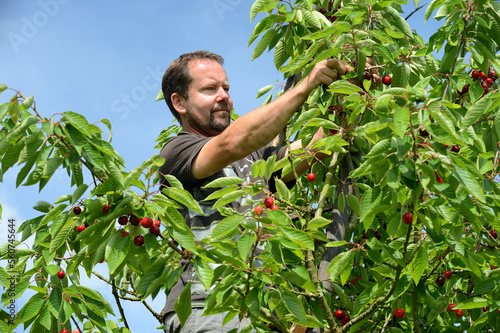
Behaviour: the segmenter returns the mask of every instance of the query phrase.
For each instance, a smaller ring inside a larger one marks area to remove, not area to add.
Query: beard
[[[224,104],[214,107],[210,111],[210,115],[208,123],[203,123],[196,118],[193,114],[190,107],[189,102],[186,106],[186,113],[187,121],[192,127],[202,131],[206,133],[213,133],[220,134],[229,126],[230,122],[230,113],[228,105]],[[216,111],[220,110],[224,109],[229,111],[225,117],[215,117]]]

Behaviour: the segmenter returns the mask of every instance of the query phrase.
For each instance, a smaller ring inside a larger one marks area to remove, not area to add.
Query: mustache
[[[222,103],[212,109],[212,112],[223,110],[225,110],[229,112],[231,112],[230,108],[229,110],[229,105],[226,103]]]

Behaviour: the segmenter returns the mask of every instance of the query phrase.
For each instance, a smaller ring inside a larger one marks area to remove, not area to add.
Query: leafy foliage
[[[488,332],[499,331],[500,267],[499,242],[490,231],[500,229],[500,199],[498,145],[500,133],[497,53],[500,41],[500,6],[498,2],[433,0],[427,7],[425,17],[441,20],[444,25],[425,43],[400,14],[403,1],[355,1],[297,0],[293,2],[257,0],[251,7],[250,20],[267,11],[267,16],[257,23],[248,43],[255,44],[253,59],[274,48],[274,63],[287,79],[298,73],[306,75],[317,62],[333,57],[349,63],[354,70],[328,87],[319,87],[288,125],[286,137],[308,143],[319,128],[332,134],[313,146],[330,157],[312,167],[317,179],[311,182],[301,175],[291,190],[278,180],[276,193],[271,194],[264,181],[252,184],[230,176],[206,186],[216,189],[210,198],[225,217],[210,236],[197,242],[178,211],[182,203],[199,212],[199,205],[173,176],[167,177],[171,186],[162,194],[158,192],[158,167],[162,162],[156,155],[131,172],[125,172],[122,158],[102,136],[102,130],[78,114],[69,111],[61,114],[58,121],[38,115],[31,97],[26,98],[17,92],[10,102],[0,105],[0,153],[2,174],[17,163],[21,168],[16,185],[38,185],[41,190],[58,168],[65,168],[76,190],[51,203],[39,202],[33,207],[43,214],[21,225],[22,241],[35,234],[33,249],[16,248],[19,259],[12,270],[0,269],[0,283],[8,289],[8,275],[16,271],[16,295],[2,294],[4,305],[23,294],[28,288],[36,292],[16,317],[16,325],[30,326],[33,332],[55,331],[70,325],[70,317],[83,324],[86,331],[128,331],[105,318],[114,311],[99,293],[79,283],[80,274],[94,275],[110,284],[118,304],[124,300],[142,301],[161,292],[168,294],[182,272],[181,259],[191,261],[203,286],[211,290],[205,305],[205,314],[229,311],[228,317],[245,316],[253,320],[249,327],[261,332],[274,328],[289,333],[293,323],[338,332],[389,331],[441,332],[448,331]],[[267,179],[280,168],[287,174],[295,163],[313,156],[300,151],[290,152],[289,159],[262,161],[252,166],[252,175]],[[244,215],[226,207],[232,201],[247,195],[249,205],[265,205],[249,198],[259,193],[272,196],[280,208],[256,215],[252,206]],[[159,219],[163,230],[158,238],[140,225],[131,224],[134,216]],[[182,322],[190,315],[189,283],[175,306]],[[103,259],[108,265],[109,277],[97,276],[93,269]],[[392,76],[391,87],[374,84],[372,75]],[[330,227],[347,229],[342,239],[332,239],[327,232]],[[160,134],[158,147],[179,130],[173,126]],[[333,248],[340,253],[325,265],[322,256]],[[414,217],[411,225],[403,222],[402,216],[410,211]],[[350,318],[337,319],[333,312],[341,308]],[[9,243],[1,247],[1,258],[8,259]],[[55,273],[66,265],[66,278],[58,279]],[[136,246],[133,238],[144,234],[144,245]],[[260,89],[258,96],[271,92],[272,85]],[[394,317],[395,309],[405,309],[403,318]],[[451,278],[440,278],[445,270],[451,270]],[[84,181],[84,169],[90,172],[91,181]],[[81,214],[74,213],[73,206],[83,207]],[[482,72],[487,78],[475,77],[473,71]],[[116,221],[126,215],[126,226]],[[87,227],[79,234],[76,229],[80,224]],[[456,303],[455,311],[447,310],[450,303]],[[458,315],[457,309],[465,309],[464,317]],[[345,213],[349,223],[338,218]],[[349,170],[347,181],[341,174]],[[161,322],[160,315],[150,311]]]

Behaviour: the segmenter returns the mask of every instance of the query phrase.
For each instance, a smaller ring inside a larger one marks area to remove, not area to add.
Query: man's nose
[[[221,101],[228,100],[230,96],[228,92],[224,88],[220,88],[218,92],[217,99],[219,101]]]

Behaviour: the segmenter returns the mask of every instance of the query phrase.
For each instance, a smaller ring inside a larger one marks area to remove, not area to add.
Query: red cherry
[[[398,318],[403,318],[405,314],[405,312],[403,308],[399,308],[395,310],[394,311],[394,315]]]
[[[369,235],[367,233],[363,233],[363,234],[362,238],[365,239],[369,239]]]
[[[420,129],[419,131],[420,135],[424,137],[428,137],[429,136],[429,132],[425,129]]]
[[[368,72],[364,74],[364,79],[367,80],[371,80],[373,78],[373,74],[369,72]]]
[[[467,84],[463,86],[461,93],[463,94],[468,93],[469,89],[469,85]]]
[[[450,270],[446,270],[443,274],[443,276],[447,279],[451,278],[452,276],[452,272]]]
[[[108,214],[111,207],[110,205],[105,205],[102,210],[104,215],[107,215]]]
[[[497,239],[498,235],[497,231],[496,230],[492,230],[491,229],[490,234],[494,239]]]
[[[81,207],[79,206],[75,206],[73,209],[74,214],[76,215],[80,215],[82,211]]]
[[[387,75],[386,77],[385,75],[382,79],[382,83],[387,86],[388,86],[392,83],[392,79],[391,77]]]
[[[309,182],[314,182],[315,178],[316,178],[315,174],[311,172],[311,174],[310,172],[307,176],[308,181],[309,179]]]
[[[402,218],[404,223],[407,224],[412,224],[413,218],[413,214],[410,212],[408,212],[404,214]]]
[[[129,220],[130,224],[135,225],[133,226],[138,225],[141,223],[141,219],[139,218],[135,215],[131,214],[129,218]]]
[[[374,235],[379,241],[382,237],[382,236],[380,232],[376,231],[374,234]]]
[[[436,284],[440,287],[444,286],[445,282],[445,278],[442,276],[438,276],[436,279]]]
[[[134,238],[134,244],[139,247],[140,245],[141,247],[144,243],[144,237],[143,235],[139,235]]]
[[[144,217],[141,221],[141,225],[145,228],[150,228],[153,224],[153,220],[149,217]]]
[[[339,320],[343,318],[344,316],[344,312],[341,310],[337,310],[335,313],[335,317]]]
[[[59,332],[61,333],[70,333],[68,329],[64,329]]]
[[[350,321],[350,319],[351,319],[349,315],[346,315],[342,318],[346,323]]]
[[[122,231],[121,237],[123,237],[121,238],[125,237],[129,235],[129,232],[125,231]]]
[[[455,311],[454,308],[455,308],[457,304],[455,303],[450,303],[448,306],[448,310],[453,312]]]
[[[318,11],[322,14],[326,14],[326,12],[327,12],[325,8],[320,8]]]
[[[61,270],[62,271],[58,271],[57,276],[60,278],[58,279],[63,279],[65,276],[65,272]]]
[[[459,145],[455,145],[451,147],[450,150],[456,153],[458,153],[460,151],[460,147]]]
[[[487,312],[487,308],[485,307],[483,307],[483,312]]]
[[[479,79],[480,77],[479,72],[477,70],[473,70],[471,73],[471,77],[475,80]]]
[[[491,78],[487,78],[486,80],[485,78],[485,82],[488,86],[492,86],[493,84],[493,79]]]
[[[339,133],[339,131],[334,129],[329,129],[329,132],[333,135],[335,135]]]
[[[85,226],[83,225],[78,225],[80,226],[77,226],[76,230],[78,231],[76,232],[80,232],[79,233],[85,230]]]
[[[455,312],[456,316],[460,318],[461,317],[463,316],[465,311],[462,309],[459,309],[455,310]]]
[[[275,205],[274,204],[271,208],[271,210],[278,210],[281,208],[279,206]]]
[[[487,78],[487,74],[485,74],[485,73],[481,71],[480,73],[479,71],[479,75],[482,80],[486,80]]]
[[[159,227],[161,226],[161,222],[159,220],[155,219],[154,221],[153,219],[153,225]]]
[[[124,215],[125,216],[120,216],[118,219],[118,223],[121,225],[126,225],[128,222],[128,216]]]
[[[346,322],[342,319],[339,321],[341,322],[339,323],[343,326],[347,324],[347,322]]]
[[[443,180],[442,179],[436,171],[435,174],[435,175],[437,183],[443,183]]]
[[[263,209],[260,205],[256,205],[258,206],[255,206],[254,210],[256,214],[257,215],[261,215],[263,213]]]
[[[154,235],[158,237],[161,233],[160,228],[158,227],[159,226],[153,225],[149,228],[149,232]]]
[[[264,204],[266,208],[271,209],[274,204],[274,199],[272,197],[268,197],[264,200]]]

